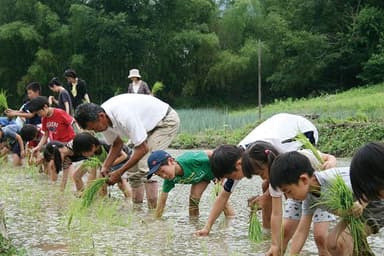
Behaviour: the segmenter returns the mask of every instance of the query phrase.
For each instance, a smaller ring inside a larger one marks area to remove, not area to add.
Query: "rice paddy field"
[[[200,202],[200,218],[190,219],[188,215],[188,207],[189,185],[178,185],[170,192],[165,210],[164,216],[159,220],[153,219],[153,212],[147,209],[146,204],[132,205],[123,199],[122,193],[115,187],[110,188],[110,196],[102,200],[98,200],[92,204],[88,211],[74,215],[70,226],[68,227],[69,216],[71,211],[81,200],[73,194],[73,185],[71,181],[64,192],[60,192],[59,180],[57,184],[48,181],[47,177],[35,168],[15,168],[2,164],[0,184],[0,199],[5,205],[6,222],[9,236],[13,245],[21,250],[19,255],[170,255],[264,255],[265,251],[269,248],[270,238],[265,235],[263,241],[256,243],[249,240],[248,235],[249,210],[247,206],[247,198],[260,193],[260,185],[261,181],[258,177],[243,180],[236,189],[231,198],[231,202],[237,213],[236,217],[230,219],[220,216],[208,237],[194,237],[194,232],[204,226],[206,220],[213,201],[213,184],[209,185]],[[379,234],[369,238],[369,242],[376,254],[380,256],[384,248],[384,235],[381,231]],[[317,255],[317,250],[311,235],[306,244],[301,255]],[[183,151],[168,150],[174,157]],[[348,164],[348,159],[346,162],[340,161],[340,165]]]

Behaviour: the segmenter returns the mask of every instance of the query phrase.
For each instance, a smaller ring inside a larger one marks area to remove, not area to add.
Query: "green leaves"
[[[7,95],[6,91],[2,90],[0,90],[0,111],[2,112],[7,109],[8,109],[7,96]]]

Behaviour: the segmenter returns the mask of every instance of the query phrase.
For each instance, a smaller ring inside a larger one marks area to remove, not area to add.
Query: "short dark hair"
[[[49,106],[49,105],[47,97],[43,96],[39,96],[31,100],[28,106],[28,110],[33,113],[34,112],[41,110],[45,107],[43,106]]]
[[[72,146],[74,153],[80,155],[85,152],[89,152],[92,148],[93,145],[97,146],[101,144],[100,143],[99,139],[94,136],[88,132],[83,132],[76,135],[73,140],[73,144]]]
[[[92,103],[84,103],[79,105],[76,109],[74,117],[81,128],[85,129],[87,128],[86,126],[88,122],[93,122],[98,120],[98,114],[104,112],[105,112],[103,108],[96,104]]]
[[[36,136],[38,134],[38,130],[36,126],[31,124],[25,124],[20,130],[19,135],[22,137],[23,141],[27,142],[33,140]]]
[[[41,85],[37,82],[32,82],[28,84],[27,84],[25,88],[27,91],[30,90],[34,91],[35,92],[39,92],[40,94],[41,90]]]
[[[62,84],[60,82],[58,78],[54,77],[53,77],[49,83],[48,85],[51,89],[54,85],[58,86],[61,86]]]
[[[359,148],[355,153],[351,161],[350,168],[350,176],[352,188],[355,195],[357,199],[361,202],[366,202],[370,200],[380,200],[379,193],[382,190],[384,190],[384,167],[383,163],[384,155],[384,144],[376,142],[371,142]]]
[[[75,70],[71,69],[67,69],[66,71],[65,69],[64,76],[64,77],[68,77],[77,78],[77,74],[76,74]]]
[[[226,144],[224,145],[218,146],[213,152],[211,159],[210,158],[211,168],[213,173],[216,178],[223,178],[225,175],[230,174],[235,171],[236,167],[236,162],[240,159],[242,155],[243,149],[238,147],[234,145],[230,145]]]
[[[61,154],[59,150],[59,149],[64,147],[65,145],[62,143],[57,141],[54,141],[47,143],[43,153],[44,160],[47,162],[48,162],[53,159],[55,167],[57,173],[59,173],[61,171],[62,167],[62,161]]]
[[[271,143],[263,141],[255,141],[254,143],[250,144],[244,152],[242,156],[242,169],[244,176],[250,179],[254,175],[259,174],[259,169],[263,166],[259,166],[259,162],[264,165],[265,163],[269,169],[274,160],[279,154],[277,150]]]
[[[280,154],[273,162],[271,166],[269,175],[271,187],[274,189],[280,188],[283,185],[298,184],[300,175],[307,174],[312,177],[314,170],[308,158],[302,154],[296,151],[292,151],[286,153]]]

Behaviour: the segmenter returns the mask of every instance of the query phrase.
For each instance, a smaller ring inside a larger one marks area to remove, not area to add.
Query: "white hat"
[[[140,73],[139,75],[139,70],[137,69],[132,69],[129,71],[129,75],[128,78],[137,77],[137,78],[141,78]]]

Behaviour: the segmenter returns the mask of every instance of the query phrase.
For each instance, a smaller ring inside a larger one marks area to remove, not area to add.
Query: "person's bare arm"
[[[230,197],[231,193],[224,190],[222,190],[216,199],[211,209],[207,222],[204,227],[204,228],[195,232],[195,235],[202,236],[206,236],[209,234],[212,227],[215,221],[219,216],[224,209]]]
[[[108,184],[112,185],[120,181],[122,176],[126,170],[127,170],[134,166],[149,150],[146,142],[143,142],[143,143],[135,147],[133,153],[130,158],[122,167],[110,174]],[[115,147],[115,142],[112,146],[107,158],[104,163],[103,166],[103,171],[105,167],[108,171],[110,167],[112,162],[112,156],[115,160],[122,148],[123,142],[119,137],[120,141]],[[117,148],[119,148],[119,152],[118,153]]]
[[[300,255],[300,252],[302,249],[308,236],[312,220],[312,214],[308,215],[302,215],[300,221],[296,230],[291,240],[291,244],[290,251],[289,255]]]
[[[45,144],[48,140],[48,132],[45,132],[40,141],[36,147],[32,149],[32,152],[33,154],[41,149],[44,144],[45,146]]]
[[[168,193],[163,192],[162,191],[158,200],[157,206],[155,212],[155,216],[156,218],[160,218],[162,216],[166,203],[168,195]]]
[[[22,139],[20,135],[18,134],[16,134],[16,137],[15,137],[19,145],[20,150],[20,154],[21,158],[24,158],[25,157],[25,153],[24,144]]]
[[[325,170],[331,168],[336,167],[336,161],[337,163],[336,157],[330,154],[321,153],[321,156],[324,162],[322,165],[322,169]]]
[[[67,102],[64,102],[65,109],[66,113],[70,115],[70,110],[71,112],[70,107],[68,100]]]
[[[271,256],[275,256],[284,255],[283,251],[284,253],[285,248],[281,248],[281,243],[282,243],[281,239],[282,235],[282,220],[283,216],[282,209],[282,198],[280,197],[272,197],[272,204],[271,225],[271,246],[269,250],[266,254],[266,255]]]
[[[122,162],[127,159],[127,155],[122,149],[120,152],[120,155],[113,161],[112,166],[116,165]]]
[[[30,118],[34,117],[35,114],[33,113],[20,111],[18,110],[7,109],[5,112],[8,117],[13,117],[18,116],[16,117],[26,118],[30,119]]]

